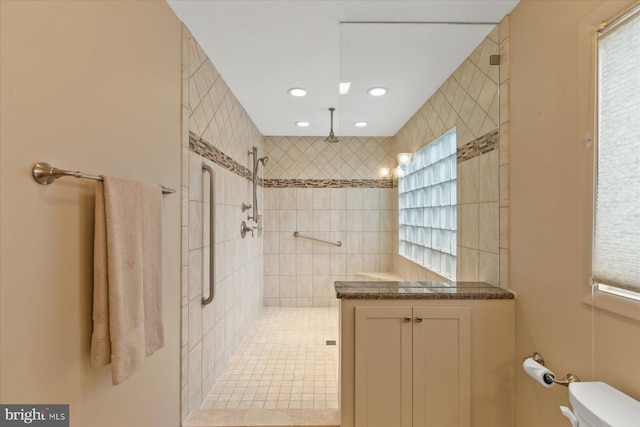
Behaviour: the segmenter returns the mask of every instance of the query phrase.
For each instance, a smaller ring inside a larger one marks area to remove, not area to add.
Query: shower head
[[[335,143],[339,142],[339,140],[335,135],[333,129],[333,113],[336,109],[333,107],[329,108],[329,109],[331,117],[331,124],[329,136],[325,139],[326,144],[327,143]]]
[[[268,162],[269,158],[270,157],[266,156],[257,160],[260,162],[262,162],[263,166],[266,166]]]

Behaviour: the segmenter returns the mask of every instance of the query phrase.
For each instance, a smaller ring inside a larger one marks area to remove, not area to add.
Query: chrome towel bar
[[[59,178],[67,176],[78,178],[88,179],[102,181],[102,177],[88,174],[82,172],[59,169],[50,165],[45,162],[39,162],[34,165],[32,171],[34,179],[41,185],[49,185]],[[171,194],[176,193],[174,189],[163,186],[161,186],[163,194]]]
[[[294,237],[300,237],[309,239],[334,245],[338,247],[342,247],[342,242],[340,241],[334,242],[309,236],[303,235],[298,232],[298,231],[293,232]]]

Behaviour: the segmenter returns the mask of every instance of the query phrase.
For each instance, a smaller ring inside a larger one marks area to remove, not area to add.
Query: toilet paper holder
[[[548,384],[554,383],[560,385],[567,386],[571,383],[581,381],[577,375],[571,373],[567,373],[564,378],[558,379],[557,380],[553,374],[545,374],[544,381]],[[536,362],[545,367],[545,361],[543,355],[535,351],[532,355],[523,358],[523,361],[529,358],[531,358]]]

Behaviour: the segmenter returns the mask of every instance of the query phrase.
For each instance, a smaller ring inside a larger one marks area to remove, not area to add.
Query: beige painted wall
[[[93,369],[89,361],[92,289],[92,231],[95,182],[67,179],[44,188],[31,179],[31,166],[37,161],[47,161],[59,167],[135,178],[180,189],[180,166],[181,24],[165,2],[115,2],[1,1],[0,6],[1,25],[0,208],[0,402],[5,403],[70,403],[71,426],[178,426],[180,394],[180,193],[168,196],[163,200],[163,282],[165,347],[145,360],[142,369],[119,386],[112,386],[110,366]]]
[[[640,323],[584,305],[579,299],[589,292],[591,240],[592,161],[593,149],[586,144],[587,135],[593,132],[593,32],[595,27],[631,2],[602,1],[523,1],[514,10],[511,17],[511,288],[517,294],[516,325],[516,359],[520,359],[535,351],[541,352],[552,369],[560,376],[572,371],[584,380],[604,381],[640,400]],[[527,377],[520,367],[516,371],[517,427],[566,426],[568,421],[560,415],[558,405],[568,405],[567,389],[561,387],[546,389]]]

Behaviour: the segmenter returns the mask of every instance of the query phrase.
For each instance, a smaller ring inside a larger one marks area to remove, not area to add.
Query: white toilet
[[[574,411],[566,407],[560,406],[563,415],[570,419],[573,427],[640,427],[640,402],[602,382],[576,382],[569,384],[569,398]]]

